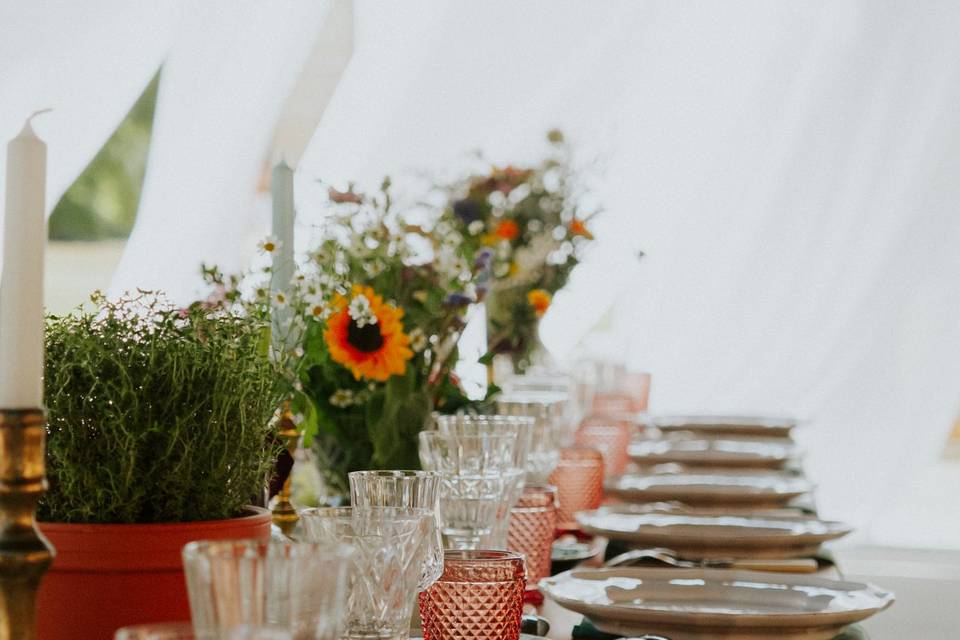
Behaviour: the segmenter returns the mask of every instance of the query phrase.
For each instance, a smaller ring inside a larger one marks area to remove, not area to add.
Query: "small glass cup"
[[[371,471],[355,471],[348,474],[351,493],[351,502],[353,507],[393,507],[429,509],[434,512],[437,522],[434,535],[430,541],[418,584],[419,591],[425,589],[441,576],[443,565],[443,548],[439,518],[440,473],[432,471],[392,470],[375,470]]]
[[[652,377],[650,373],[644,372],[628,372],[623,381],[623,389],[628,394],[632,401],[631,406],[632,411],[639,413],[646,413],[648,409],[649,396],[651,387]]]
[[[558,497],[558,530],[572,530],[578,528],[574,515],[579,511],[594,510],[600,506],[603,496],[604,463],[602,454],[595,449],[584,447],[571,447],[562,449],[559,463],[551,478],[550,484],[556,486]]]
[[[629,462],[628,450],[634,430],[633,425],[629,422],[612,420],[602,423],[592,420],[581,425],[577,432],[575,440],[577,445],[597,449],[603,456],[605,467],[605,476],[610,477],[618,476],[623,474]]]
[[[444,571],[439,580],[427,590],[421,593],[419,598],[424,640],[519,640],[525,583],[523,555],[514,552],[485,550],[447,550],[445,554]]]
[[[434,431],[424,431],[419,434],[420,443],[419,450],[422,465],[425,469],[441,472],[440,507],[440,518],[443,536],[447,546],[462,549],[477,549],[482,538],[490,534],[496,521],[497,513],[506,497],[515,463],[516,436],[510,435],[459,435]]]
[[[534,431],[530,451],[527,457],[526,472],[526,481],[537,484],[545,483],[558,462],[560,442],[566,437],[564,425],[564,415],[569,399],[569,395],[555,392],[519,392],[512,394],[504,394],[497,400],[497,410],[499,414],[535,418]]]
[[[346,590],[346,574],[353,550],[348,546],[297,542],[263,542],[255,540],[223,540],[189,542],[182,551],[195,636],[200,640],[220,640],[236,638],[256,638],[266,628],[287,633],[293,639],[334,640],[340,637],[342,613]]]
[[[551,568],[551,553],[557,527],[557,489],[550,485],[526,486],[517,504],[512,510],[508,535],[508,549],[524,554],[525,560],[527,585],[534,589],[541,578],[549,577]]]
[[[307,508],[299,514],[307,537],[315,543],[349,543],[355,550],[347,580],[347,601],[341,640],[408,640],[411,615],[424,563],[435,535],[436,515],[432,509],[381,507]]]
[[[456,435],[494,435],[511,434],[517,439],[513,467],[506,475],[506,488],[503,499],[498,507],[494,523],[489,534],[483,537],[481,544],[484,548],[505,549],[511,507],[515,504],[524,487],[526,462],[531,448],[535,418],[520,416],[488,415],[444,415],[434,414],[434,424],[438,432]]]

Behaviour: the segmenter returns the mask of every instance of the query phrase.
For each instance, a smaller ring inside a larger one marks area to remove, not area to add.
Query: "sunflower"
[[[543,289],[532,289],[527,294],[527,299],[528,303],[534,310],[537,317],[542,317],[548,309],[552,301],[552,297],[550,293]]]
[[[403,310],[387,303],[369,287],[354,285],[349,297],[337,296],[333,303],[333,312],[327,323],[324,336],[331,358],[351,371],[356,379],[385,381],[392,375],[403,375],[406,370],[406,364],[414,355],[409,346],[411,338],[404,332],[402,322]]]

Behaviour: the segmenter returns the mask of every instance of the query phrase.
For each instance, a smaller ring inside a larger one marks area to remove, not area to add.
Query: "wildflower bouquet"
[[[463,240],[460,246],[461,255],[468,260],[489,260],[492,277],[486,305],[488,321],[488,351],[483,361],[489,364],[495,356],[508,355],[517,373],[526,369],[540,343],[537,334],[539,321],[551,304],[552,296],[565,285],[574,267],[578,264],[584,248],[593,237],[585,224],[594,214],[580,211],[581,194],[572,172],[569,149],[561,132],[555,130],[548,133],[550,153],[539,165],[528,167],[495,167],[472,175],[447,189],[450,202],[444,218]]]
[[[254,313],[270,313],[275,317],[274,330],[284,331],[277,358],[284,363],[292,405],[308,443],[312,443],[326,480],[334,490],[347,491],[346,474],[351,470],[386,468],[418,468],[417,437],[450,382],[450,370],[457,360],[456,346],[469,305],[481,299],[489,265],[482,260],[469,262],[460,254],[457,233],[434,234],[438,213],[421,210],[398,213],[387,180],[373,194],[329,190],[330,206],[321,235],[286,290],[271,290],[264,284],[245,287],[239,279],[227,279],[210,269],[207,279],[223,288],[222,298],[242,303]],[[260,273],[268,278],[271,270],[265,267]],[[287,318],[278,328],[276,317]]]

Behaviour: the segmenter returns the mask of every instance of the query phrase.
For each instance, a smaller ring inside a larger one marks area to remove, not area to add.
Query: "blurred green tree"
[[[79,240],[86,241],[127,237],[132,229],[139,201],[151,136],[160,73],[159,70],[115,131],[74,183],[68,188],[55,207],[49,220],[49,239],[54,240]]]

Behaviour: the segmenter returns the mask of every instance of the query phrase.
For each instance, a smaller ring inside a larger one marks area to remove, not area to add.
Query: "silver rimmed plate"
[[[629,456],[640,465],[647,466],[674,463],[686,466],[777,469],[783,467],[798,456],[798,449],[791,442],[781,439],[746,439],[702,438],[692,437],[637,441],[631,444],[628,450]]]
[[[689,415],[685,416],[656,416],[649,419],[652,425],[664,432],[684,431],[699,432],[711,434],[750,435],[755,436],[784,438],[790,436],[790,432],[798,423],[797,419],[781,417],[704,415]]]
[[[625,513],[603,508],[598,510],[577,513],[576,519],[586,533],[628,542],[639,547],[663,547],[671,549],[684,558],[776,558],[807,557],[815,554],[823,542],[839,538],[852,531],[844,523],[820,520],[814,517],[752,514],[732,515],[668,513]]]
[[[626,475],[612,478],[605,483],[606,492],[633,502],[661,502],[676,501],[692,506],[747,505],[780,505],[813,489],[813,485],[801,477],[773,472],[723,471],[703,471]]]
[[[563,607],[587,616],[602,631],[619,635],[660,634],[674,640],[829,640],[844,627],[862,620],[888,607],[894,600],[893,594],[872,585],[810,576],[713,569],[676,569],[611,568],[574,570],[540,581],[540,591]]]

